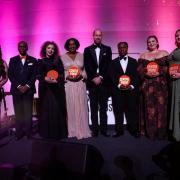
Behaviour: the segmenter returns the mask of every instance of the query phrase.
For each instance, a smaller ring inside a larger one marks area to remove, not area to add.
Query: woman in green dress
[[[171,103],[170,120],[169,129],[171,130],[173,138],[177,141],[180,141],[180,29],[178,29],[175,34],[175,41],[177,48],[173,50],[173,51],[169,56],[169,62],[170,68],[172,64],[178,64],[179,66],[179,71],[176,72],[171,74]]]

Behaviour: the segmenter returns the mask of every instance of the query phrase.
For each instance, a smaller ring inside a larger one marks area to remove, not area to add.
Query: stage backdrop
[[[146,50],[146,39],[148,35],[156,34],[159,39],[160,49],[165,49],[170,52],[175,48],[174,39],[174,33],[177,28],[180,28],[180,0],[100,0],[23,0],[0,0],[1,13],[0,14],[0,22],[1,26],[0,31],[0,43],[3,53],[3,57],[8,63],[11,56],[17,55],[17,45],[18,41],[23,40],[27,41],[29,45],[29,54],[39,58],[39,53],[42,43],[47,40],[54,41],[59,45],[61,54],[65,53],[64,47],[64,43],[67,38],[74,37],[78,39],[81,45],[78,51],[83,52],[84,48],[92,43],[92,31],[96,28],[102,29],[103,33],[103,42],[106,44],[111,46],[113,51],[113,58],[117,56],[117,43],[120,41],[127,41],[129,44],[129,51],[133,57],[138,58],[139,54],[140,53]],[[5,87],[7,92],[9,90],[9,81]]]

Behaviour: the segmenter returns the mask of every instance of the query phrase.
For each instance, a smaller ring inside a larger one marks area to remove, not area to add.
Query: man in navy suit
[[[114,137],[118,137],[124,134],[123,121],[124,123],[124,113],[126,118],[127,123],[127,127],[131,135],[135,137],[139,137],[138,130],[138,123],[139,119],[138,114],[138,105],[139,107],[138,98],[138,88],[139,80],[137,70],[137,60],[127,55],[128,53],[128,43],[126,42],[121,42],[119,43],[118,44],[118,49],[119,55],[116,59],[112,60],[111,64],[109,68],[109,73],[111,80],[113,84],[112,93],[112,102],[115,119],[115,129],[116,133],[112,136]]]
[[[36,70],[36,66],[37,62],[35,58],[30,56],[27,54],[28,46],[26,42],[25,41],[21,41],[18,43],[18,47],[19,55],[16,56],[11,58],[9,64],[8,75],[11,83],[11,87],[10,91],[12,95],[15,114],[16,130],[16,135],[18,140],[24,136],[25,135],[29,138],[31,135],[32,117],[32,113],[33,97],[36,90],[35,91]]]
[[[97,137],[99,132],[104,136],[106,137],[110,136],[107,133],[107,105],[109,94],[109,90],[110,82],[108,76],[108,68],[110,63],[112,59],[112,52],[110,47],[102,44],[102,31],[98,29],[94,29],[93,35],[94,43],[90,46],[85,48],[84,53],[84,62],[85,68],[87,75],[87,88],[89,92],[90,106],[91,115],[92,127],[92,136]],[[98,112],[99,110],[100,118],[100,127],[98,124]]]

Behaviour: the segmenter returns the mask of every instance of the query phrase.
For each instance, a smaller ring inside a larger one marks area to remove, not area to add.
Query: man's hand
[[[125,86],[121,84],[120,87],[121,90],[131,90],[132,89],[130,85],[126,86]]]
[[[19,85],[18,90],[23,94],[28,91],[29,87],[26,85],[24,86],[20,86]]]
[[[99,75],[97,78],[96,76],[93,80],[92,78],[93,83],[96,83],[94,84],[98,85],[102,83],[102,79]]]

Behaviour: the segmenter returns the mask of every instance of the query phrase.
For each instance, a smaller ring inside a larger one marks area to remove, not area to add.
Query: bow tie
[[[121,60],[125,60],[126,62],[127,58],[128,57],[123,57],[119,59]]]
[[[26,56],[20,56],[20,59],[26,59]]]
[[[94,48],[101,48],[101,44],[94,44]]]

